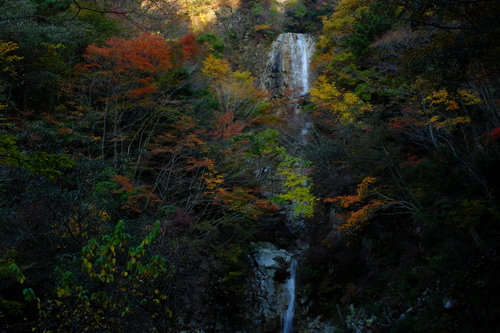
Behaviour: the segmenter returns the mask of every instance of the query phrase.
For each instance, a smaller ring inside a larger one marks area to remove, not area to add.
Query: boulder
[[[279,326],[281,317],[286,308],[286,303],[283,296],[283,292],[286,281],[289,274],[289,267],[292,257],[286,250],[280,249],[269,243],[260,243],[255,245],[253,253],[250,257],[253,263],[253,269],[249,277],[248,284],[248,306],[251,310],[248,314],[248,318],[253,324],[252,332],[265,332],[272,331]]]

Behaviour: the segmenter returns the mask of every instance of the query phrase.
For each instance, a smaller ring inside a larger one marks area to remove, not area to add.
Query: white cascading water
[[[262,88],[266,90],[275,98],[290,98],[291,101],[295,101],[295,115],[290,117],[291,121],[296,121],[298,125],[292,125],[297,127],[297,143],[305,145],[311,124],[307,119],[307,115],[300,114],[301,100],[306,99],[310,86],[310,80],[309,65],[315,46],[314,38],[310,34],[287,33],[281,33],[271,46],[260,83]],[[290,274],[289,278],[283,287],[281,295],[275,294],[280,288],[275,288],[279,282],[274,279],[274,273],[262,282],[261,290],[264,290],[265,299],[262,303],[267,311],[269,318],[274,318],[270,314],[281,315],[282,333],[293,333],[294,313],[295,308],[296,290],[297,261],[292,259],[290,263]],[[289,221],[291,228],[296,223],[294,215]],[[273,267],[278,264],[273,260],[269,267]],[[266,268],[265,272],[270,271]]]
[[[282,317],[283,325],[283,333],[293,333],[293,322],[294,314],[295,296],[296,274],[297,268],[297,264],[296,260],[292,260],[290,268],[290,277],[285,285],[285,290],[287,294],[288,298],[288,304],[287,309],[283,318]]]
[[[291,53],[293,70],[292,71],[293,75],[294,87],[299,88],[302,96],[308,93],[309,87],[309,51],[310,45],[308,45],[308,41],[306,39],[306,35],[302,34],[290,34],[292,39],[295,37],[291,44],[292,48]]]
[[[265,67],[263,82],[263,87],[275,95],[279,96],[289,91],[296,91],[296,97],[300,97],[306,95],[310,87],[309,80],[309,63],[314,50],[314,40],[312,36],[307,34],[289,33],[281,33],[278,37],[272,44]]]

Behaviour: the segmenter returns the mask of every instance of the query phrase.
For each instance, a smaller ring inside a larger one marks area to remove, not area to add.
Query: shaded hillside
[[[310,223],[318,238],[316,247],[310,251],[310,263],[304,271],[303,281],[314,296],[318,313],[324,314],[326,306],[338,321],[337,304],[344,314],[344,322],[351,329],[363,326],[362,331],[413,332],[495,332],[498,326],[498,303],[493,295],[498,294],[498,179],[496,175],[499,161],[496,130],[498,126],[498,37],[499,21],[492,13],[499,10],[498,1],[444,1],[437,3],[422,1],[346,1],[339,2],[333,15],[325,19],[323,32],[319,38],[316,66],[319,76],[311,92],[311,113],[316,119],[317,134],[310,146],[310,156],[319,171],[315,180],[317,194],[325,198],[323,213],[330,216]]]
[[[499,1],[385,1],[369,0],[309,1],[173,2],[160,0],[111,2],[104,0],[0,0],[0,327],[7,332],[196,332],[278,331],[278,322],[264,329],[249,321],[248,308],[248,279],[254,276],[251,257],[257,242],[268,242],[296,253],[299,264],[295,326],[301,332],[397,332],[495,332],[499,326],[498,281],[499,207],[499,51]],[[272,98],[260,85],[271,43],[283,32],[311,33],[317,41],[312,67],[316,79],[305,99]],[[286,272],[278,272],[278,279],[285,280]]]

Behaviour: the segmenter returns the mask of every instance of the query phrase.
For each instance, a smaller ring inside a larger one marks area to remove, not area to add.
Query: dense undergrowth
[[[352,0],[278,3],[274,1],[211,2],[125,1],[120,6],[106,1],[0,0],[0,205],[0,328],[10,332],[144,332],[201,329],[212,332],[235,332],[245,326],[246,279],[252,242],[268,241],[286,249],[299,238],[310,247],[301,254],[300,293],[310,311],[298,321],[319,316],[335,323],[339,331],[406,332],[496,332],[498,327],[499,219],[499,45],[499,1],[404,1]],[[316,79],[302,111],[311,122],[306,145],[297,141],[301,130],[289,100],[272,98],[258,86],[259,66],[271,41],[281,32],[312,32],[319,40],[312,66]],[[289,231],[286,222],[290,201],[304,220],[301,230]]]

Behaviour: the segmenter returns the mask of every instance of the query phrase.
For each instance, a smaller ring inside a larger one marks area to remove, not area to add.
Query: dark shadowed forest
[[[249,282],[256,277],[253,256],[257,244],[269,244],[292,253],[298,262],[294,332],[311,333],[499,332],[500,315],[500,117],[500,0],[85,0],[0,0],[0,332],[166,332],[281,333],[279,320],[258,309]],[[291,89],[274,93],[263,85],[267,58],[273,42],[283,33],[306,34],[314,39],[315,49],[310,62],[310,86],[306,95]],[[288,274],[282,269],[274,278],[283,282]]]

